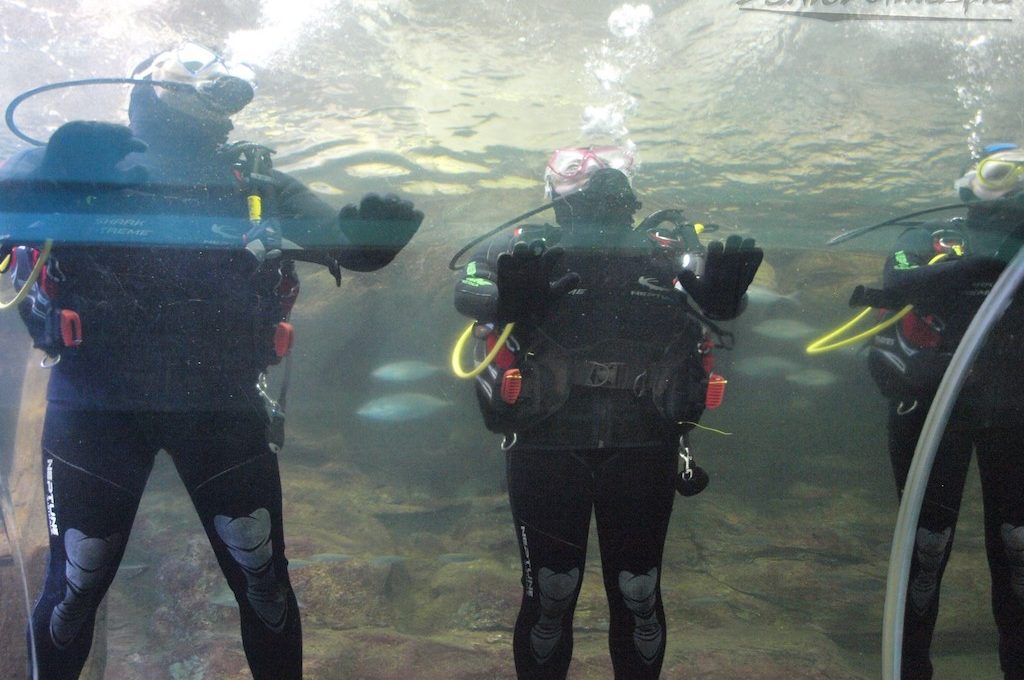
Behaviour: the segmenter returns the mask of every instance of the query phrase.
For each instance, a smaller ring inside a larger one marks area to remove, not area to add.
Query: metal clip
[[[632,391],[636,397],[641,397],[647,392],[648,386],[648,372],[646,370],[642,372],[634,379]]]
[[[693,457],[690,451],[686,434],[680,436],[679,441],[679,455],[683,462],[683,469],[679,473],[683,479],[688,480],[692,479],[694,475],[693,464]]]
[[[604,363],[588,361],[590,369],[586,379],[586,386],[591,387],[601,387],[607,385],[615,386],[619,368],[624,365],[621,363]]]

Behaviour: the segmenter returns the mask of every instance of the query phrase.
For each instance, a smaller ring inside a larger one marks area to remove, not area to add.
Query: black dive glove
[[[905,301],[901,304],[911,304],[944,295],[972,289],[988,291],[1007,265],[1001,260],[986,256],[968,255],[963,257],[946,259],[931,265],[922,265],[901,269],[888,265],[883,276],[883,291]]]
[[[38,173],[40,179],[67,182],[137,184],[146,181],[146,170],[138,165],[127,169],[118,169],[117,164],[130,153],[146,151],[147,145],[135,136],[127,126],[97,121],[72,121],[58,128],[49,139]]]
[[[411,201],[403,200],[393,194],[379,195],[374,192],[363,197],[358,207],[351,203],[340,210],[339,217],[339,225],[350,246],[367,249],[377,252],[380,257],[389,261],[409,242],[418,229],[424,218],[424,213],[415,209]]]
[[[498,293],[496,319],[499,323],[518,322],[538,325],[549,305],[578,286],[580,278],[576,272],[568,272],[556,281],[551,283],[552,271],[565,253],[561,247],[547,248],[541,239],[529,244],[522,242],[516,243],[511,253],[503,253],[497,258],[496,283]]]
[[[741,310],[741,302],[763,259],[763,250],[756,247],[753,239],[730,236],[724,244],[716,240],[708,244],[703,276],[699,278],[692,271],[684,270],[678,274],[680,284],[709,318],[719,320],[735,318]]]

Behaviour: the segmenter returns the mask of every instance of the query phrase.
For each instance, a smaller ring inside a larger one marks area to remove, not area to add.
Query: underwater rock
[[[437,632],[445,630],[482,631],[509,631],[514,623],[518,609],[521,593],[516,572],[507,570],[502,564],[489,561],[475,561],[471,564],[447,563],[434,572],[426,588],[414,594],[418,606],[411,616],[410,624],[413,628]]]
[[[292,581],[297,597],[304,603],[303,618],[309,625],[336,630],[394,625],[397,618],[406,614],[397,610],[393,603],[405,597],[410,579],[405,558],[393,554],[371,558],[355,558],[345,561],[326,561],[313,563],[292,575]]]
[[[511,642],[503,639],[498,644],[488,643],[480,636],[468,636],[464,633],[449,639],[424,638],[383,630],[361,630],[346,632],[333,638],[329,646],[330,656],[306,664],[306,675],[311,678],[357,678],[361,680],[393,680],[397,678],[414,678],[418,680],[510,680],[515,677],[511,656]]]
[[[787,381],[800,386],[807,387],[826,387],[835,384],[838,380],[838,376],[830,371],[823,369],[809,368],[784,376]]]

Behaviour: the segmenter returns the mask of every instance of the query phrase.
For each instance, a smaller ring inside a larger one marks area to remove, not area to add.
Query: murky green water
[[[1009,22],[827,21],[744,11],[729,2],[651,2],[652,21],[634,35],[608,25],[620,2],[392,1],[124,1],[112,15],[103,3],[0,0],[0,102],[47,81],[122,74],[153,50],[185,37],[227,46],[263,68],[257,100],[237,121],[236,137],[259,140],[277,148],[276,163],[338,206],[368,191],[395,191],[411,199],[428,215],[419,234],[393,265],[378,273],[346,276],[339,291],[325,272],[303,268],[287,445],[281,457],[289,554],[303,615],[308,678],[511,677],[511,627],[518,602],[518,565],[497,438],[482,427],[471,387],[446,371],[451,346],[466,321],[452,309],[449,258],[467,239],[543,202],[541,171],[552,148],[586,143],[635,142],[642,162],[636,181],[644,212],[674,206],[729,233],[754,234],[767,253],[757,286],[794,299],[758,303],[730,327],[739,338],[734,352],[718,354],[716,368],[729,379],[725,404],[702,422],[727,434],[699,430],[692,436],[699,461],[713,476],[706,493],[677,501],[666,550],[663,585],[670,626],[665,678],[878,678],[885,576],[897,505],[885,445],[884,408],[856,351],[809,358],[805,344],[849,316],[846,301],[854,284],[876,282],[891,229],[830,250],[822,243],[839,231],[955,199],[950,188],[980,143],[1024,139],[1021,9],[1007,4]],[[246,678],[236,619],[202,530],[168,461],[162,459],[151,480],[108,609],[108,678]],[[969,483],[935,643],[937,678],[997,678],[976,474]],[[39,137],[72,118],[119,119],[125,92],[93,88],[42,96],[18,110],[18,124]],[[594,555],[578,606],[575,678],[611,677],[606,648],[607,608]],[[0,442],[5,460],[11,451],[29,350],[15,313],[0,313]],[[383,424],[357,414],[370,400],[400,393],[429,397],[432,414]],[[376,368],[413,359],[443,369],[403,383],[374,378]],[[22,619],[6,616],[2,635],[20,645]],[[0,155],[24,148],[14,136],[0,133]],[[0,658],[2,677],[22,677]]]

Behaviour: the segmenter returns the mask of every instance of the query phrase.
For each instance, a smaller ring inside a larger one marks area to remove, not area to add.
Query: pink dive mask
[[[596,147],[556,149],[549,160],[544,175],[547,195],[551,197],[552,193],[562,196],[582,188],[594,171],[604,168],[611,168],[621,171],[632,182],[632,176],[636,161],[635,153],[628,149],[616,146],[600,146]]]

